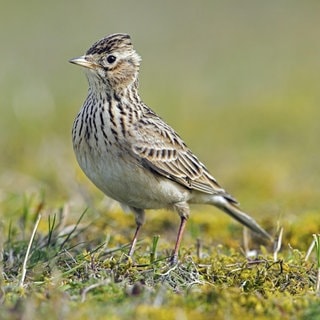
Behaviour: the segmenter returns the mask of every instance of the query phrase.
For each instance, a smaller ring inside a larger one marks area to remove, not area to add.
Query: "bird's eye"
[[[107,62],[111,64],[115,62],[116,61],[116,57],[113,55],[109,55],[107,58]]]

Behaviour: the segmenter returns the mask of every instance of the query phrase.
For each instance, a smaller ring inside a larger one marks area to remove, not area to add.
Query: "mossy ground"
[[[319,294],[315,292],[317,277],[317,268],[315,252],[305,261],[306,251],[313,239],[303,220],[294,222],[299,227],[298,248],[289,245],[286,231],[281,250],[275,262],[272,246],[252,236],[248,247],[255,250],[247,258],[242,241],[242,227],[231,222],[229,218],[206,219],[214,216],[209,209],[195,213],[195,219],[191,218],[181,250],[178,266],[170,266],[168,259],[173,243],[169,239],[173,239],[177,226],[171,212],[149,212],[155,218],[146,225],[143,235],[132,260],[127,258],[128,243],[133,230],[133,218],[120,212],[117,208],[109,209],[103,217],[87,209],[76,223],[70,224],[69,217],[73,208],[48,209],[44,199],[38,195],[18,199],[24,204],[16,213],[7,212],[1,228],[2,233],[1,292],[0,319],[85,319],[89,318],[102,319],[190,319],[194,317],[198,319],[237,319],[241,318],[256,319],[317,319],[319,308]],[[23,262],[37,214],[41,214],[41,220],[28,257],[26,279],[21,283]],[[284,230],[288,230],[288,225],[283,223]],[[155,229],[161,236],[157,236]]]

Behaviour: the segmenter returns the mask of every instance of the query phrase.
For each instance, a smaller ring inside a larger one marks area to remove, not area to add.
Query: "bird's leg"
[[[138,235],[142,225],[137,225],[137,227],[133,238],[131,244],[129,252],[128,251],[128,256],[131,257],[132,257],[132,256],[134,252],[135,246],[137,241]]]
[[[171,256],[170,263],[173,265],[177,264],[178,260],[178,253],[180,246],[180,245],[185,227],[186,226],[187,218],[183,217],[181,217],[181,221],[180,224],[176,241],[175,246],[172,257]]]
[[[135,216],[136,224],[137,225],[135,233],[133,238],[131,244],[128,254],[129,257],[132,257],[138,237],[141,227],[144,223],[145,219],[145,214],[144,210],[135,208],[131,208]]]
[[[183,202],[184,203],[175,204],[175,208],[180,216],[181,219],[179,228],[175,245],[174,249],[173,254],[170,260],[171,265],[177,264],[178,260],[178,253],[182,239],[187,220],[188,220],[189,214],[189,207],[187,203]]]

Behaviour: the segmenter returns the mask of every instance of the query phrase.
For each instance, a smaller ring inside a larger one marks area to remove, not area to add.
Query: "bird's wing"
[[[143,116],[131,129],[133,131],[129,134],[131,141],[131,145],[133,152],[141,158],[143,164],[159,174],[168,178],[190,189],[210,194],[221,194],[233,203],[237,201],[223,190],[218,183],[210,174],[206,168],[197,158],[185,144],[176,132],[162,120],[151,111]]]

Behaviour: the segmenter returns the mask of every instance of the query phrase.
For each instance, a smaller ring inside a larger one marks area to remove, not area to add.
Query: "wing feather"
[[[232,199],[220,186],[216,180],[212,177],[206,168],[191,151],[175,131],[153,113],[150,112],[140,119],[135,125],[131,127],[132,133],[130,134],[131,140],[132,151],[142,159],[143,164],[147,166],[157,173],[166,177],[188,188],[211,194],[224,194]]]

